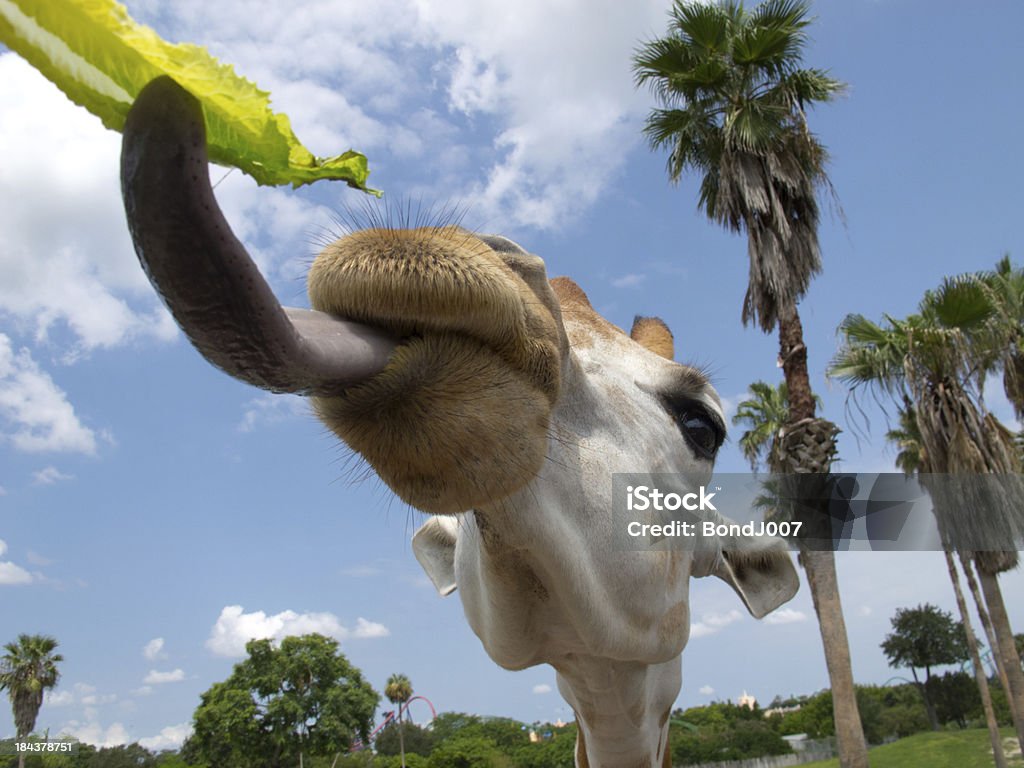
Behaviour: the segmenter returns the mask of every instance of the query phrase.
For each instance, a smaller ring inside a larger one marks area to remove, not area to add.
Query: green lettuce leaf
[[[263,185],[301,185],[321,179],[340,179],[357,188],[380,195],[364,186],[369,173],[365,156],[352,150],[331,158],[317,158],[297,140],[286,115],[271,111],[268,93],[234,72],[233,66],[220,63],[199,45],[167,43],[148,27],[134,23],[123,6],[113,0],[0,0],[0,42],[25,58],[75,102],[99,117],[106,127],[120,131],[136,94],[153,78],[168,74],[200,100],[204,108],[210,159],[216,163],[237,167]]]

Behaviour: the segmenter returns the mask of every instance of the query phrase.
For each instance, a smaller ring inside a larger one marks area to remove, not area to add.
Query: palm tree
[[[789,411],[788,396],[788,389],[783,381],[775,387],[760,380],[749,385],[750,397],[740,402],[731,423],[735,426],[742,425],[748,427],[739,440],[739,447],[755,472],[769,452],[778,432],[788,420]]]
[[[984,589],[985,571],[1003,567],[1016,553],[977,551],[980,531],[996,551],[998,544],[1017,540],[1021,534],[1017,514],[1021,489],[1013,487],[1019,466],[1012,435],[981,407],[979,372],[992,354],[985,340],[993,338],[992,308],[980,283],[964,277],[945,280],[938,290],[926,292],[916,313],[902,320],[887,316],[881,326],[858,315],[849,315],[840,326],[842,344],[830,366],[830,375],[845,381],[853,392],[866,385],[902,401],[900,428],[889,433],[901,446],[898,462],[904,470],[916,469],[932,498],[958,605],[963,601],[952,550],[964,554],[964,567],[970,579],[968,559],[978,563]],[[1009,482],[975,484],[978,490],[992,494],[980,508],[976,497],[964,493],[971,482],[939,482],[931,473],[993,475],[1009,478]],[[1016,649],[1006,649],[996,630],[997,657],[1008,680],[1008,694],[1019,739],[1024,739],[1022,708],[1017,705],[1014,673],[1002,660]],[[994,625],[1006,616],[998,616],[1002,601],[985,594]],[[995,754],[1001,753],[998,735],[993,718],[988,722]],[[983,702],[988,691],[983,671],[976,671]],[[985,515],[964,514],[982,509]],[[986,613],[979,600],[979,614]],[[963,606],[965,627],[969,623]]]
[[[0,690],[7,690],[11,702],[16,728],[16,739],[22,740],[28,737],[34,729],[45,691],[56,686],[60,675],[57,665],[63,661],[62,655],[53,653],[59,643],[50,636],[21,634],[16,642],[8,643],[4,646],[5,654],[0,659]],[[19,753],[19,768],[24,768],[25,753]]]
[[[979,378],[978,389],[983,390],[985,373],[1001,372],[1004,392],[1013,406],[1017,419],[1024,419],[1024,269],[1014,267],[1008,255],[1003,256],[993,270],[960,277],[955,284],[966,286],[960,290],[974,296],[975,301],[982,309],[984,321],[980,328],[972,328],[971,350]],[[1017,551],[996,553],[976,552],[974,558],[996,640],[993,651],[1007,677],[1007,693],[1015,719],[1020,743],[1024,749],[1024,677],[998,580],[998,574],[1020,566]],[[1021,436],[1013,438],[1018,468],[1024,463]],[[998,428],[1003,443],[1009,436],[1008,432]]]
[[[831,189],[825,169],[828,153],[807,126],[805,107],[830,100],[843,91],[844,84],[818,69],[800,67],[810,21],[808,4],[799,0],[768,0],[751,11],[733,0],[717,5],[674,0],[667,35],[644,44],[633,58],[637,84],[650,86],[661,106],[650,113],[644,130],[653,148],[669,150],[667,169],[673,183],[689,170],[701,176],[698,205],[712,221],[748,237],[749,279],[741,315],[744,325],[754,320],[764,332],[779,331],[780,359],[789,393],[789,421],[783,426],[771,464],[775,472],[826,472],[833,457],[818,446],[829,444],[836,427],[816,417],[798,304],[821,265],[818,238],[819,209],[816,196],[820,188]],[[833,693],[837,738],[842,768],[867,767],[867,753],[855,697],[847,637],[836,582],[833,551],[807,551],[802,558],[818,616]]]
[[[403,706],[412,698],[413,690],[410,679],[405,674],[395,673],[388,678],[384,691],[386,698],[397,706],[397,724],[399,736],[401,760],[401,766],[405,768],[404,739],[404,731],[402,721]]]
[[[986,364],[981,372],[1001,371],[1005,395],[1013,406],[1017,419],[1024,419],[1024,269],[1013,267],[1009,255],[1004,255],[992,270],[974,275],[966,275],[960,279],[981,284],[990,309],[987,326],[988,337],[983,339],[989,350],[982,350],[982,362]]]
[[[772,455],[777,435],[789,421],[789,411],[788,388],[784,381],[775,386],[759,380],[749,386],[750,397],[740,402],[732,419],[733,426],[746,426],[747,430],[742,434],[738,445],[754,471]],[[821,405],[821,398],[814,394],[815,405]]]

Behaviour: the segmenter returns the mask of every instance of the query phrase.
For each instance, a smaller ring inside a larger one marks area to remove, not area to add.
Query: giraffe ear
[[[630,334],[631,338],[650,351],[670,360],[674,360],[674,339],[673,335],[665,323],[659,317],[648,317],[636,316]]]
[[[799,579],[788,551],[783,546],[760,551],[723,551],[719,565],[713,574],[729,584],[739,596],[752,616],[760,619],[792,598],[799,589]]]
[[[691,575],[697,577],[715,576],[729,584],[741,599],[751,615],[760,619],[792,598],[799,590],[799,579],[790,554],[783,541],[779,538],[741,535],[721,537],[709,546],[699,549],[694,559]],[[728,518],[718,517],[719,522]]]
[[[434,516],[422,525],[414,535],[412,541],[413,553],[441,596],[446,596],[454,592],[457,587],[455,577],[454,560],[458,529],[458,519],[451,516]]]

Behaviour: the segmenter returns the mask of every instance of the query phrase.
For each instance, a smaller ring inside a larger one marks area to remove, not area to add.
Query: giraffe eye
[[[679,421],[680,428],[687,440],[696,451],[705,458],[713,458],[719,447],[724,436],[718,427],[717,423],[706,414],[696,411],[685,411]]]
[[[667,401],[666,406],[676,422],[685,440],[698,456],[707,459],[713,459],[725,438],[725,430],[719,419],[698,402],[688,399],[678,401]]]

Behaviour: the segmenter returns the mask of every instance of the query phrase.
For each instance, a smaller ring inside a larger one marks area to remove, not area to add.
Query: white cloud
[[[142,653],[144,658],[151,661],[154,661],[167,658],[167,654],[163,650],[165,642],[162,637],[157,637],[148,642],[144,647]]]
[[[74,720],[68,722],[60,730],[61,734],[77,737],[80,741],[99,747],[113,747],[123,745],[129,742],[127,730],[122,723],[116,722],[104,729],[96,718],[95,712],[90,712],[91,717],[87,717],[85,722]]]
[[[868,605],[861,605],[858,609],[858,615],[862,617],[868,617],[873,613],[873,609]]]
[[[552,691],[552,687],[547,684],[539,684],[533,686],[532,691],[535,694],[541,695],[550,693]]]
[[[778,609],[767,615],[764,619],[766,623],[774,625],[779,625],[803,622],[807,620],[808,616],[804,612],[790,608]]]
[[[44,694],[45,705],[53,707],[58,707],[69,706],[74,703],[74,694],[69,691],[62,691],[58,692],[48,691]]]
[[[342,569],[340,573],[346,576],[356,578],[375,578],[383,573],[382,569],[376,566],[368,565],[358,565]]]
[[[152,694],[155,690],[151,686],[147,685],[143,685],[136,689],[133,689],[131,693],[135,696],[148,696]]]
[[[157,736],[143,738],[138,740],[140,745],[152,751],[158,751],[168,749],[175,749],[179,748],[192,732],[192,723],[186,722],[178,725],[170,726],[163,728]]]
[[[9,585],[19,585],[31,583],[33,578],[29,572],[12,562],[0,561],[0,586]],[[0,558],[6,553],[8,547],[5,541],[0,540]]]
[[[353,638],[366,639],[371,639],[385,637],[390,635],[390,631],[381,623],[373,622],[358,616],[356,626],[351,635]]]
[[[52,565],[54,561],[39,554],[32,550],[29,550],[26,554],[26,558],[30,564],[41,567]]]
[[[0,486],[0,497],[8,495],[8,491],[2,486]]]
[[[0,562],[0,585],[19,585],[31,583],[33,579],[32,575],[27,571],[19,566],[11,562]]]
[[[225,606],[218,618],[206,643],[208,649],[218,655],[232,657],[244,656],[246,643],[252,639],[269,639],[279,640],[287,636],[316,633],[342,640],[350,638],[366,639],[383,637],[390,634],[386,626],[358,617],[355,630],[351,631],[342,625],[337,617],[329,613],[308,613],[300,614],[288,609],[272,616],[260,611],[245,614],[242,605]]]
[[[347,6],[342,20],[332,0],[309,0],[298,13],[275,2],[247,3],[186,0],[160,9],[150,0],[129,1],[129,11],[159,25],[165,36],[202,43],[273,93],[275,107],[289,114],[298,136],[317,154],[332,154],[350,145],[366,153],[391,184],[401,170],[376,164],[374,150],[386,148],[403,161],[416,157],[419,172],[432,178],[426,197],[453,199],[453,192],[493,229],[523,226],[554,228],[587,207],[605,190],[641,139],[639,125],[652,100],[634,87],[629,62],[637,43],[665,25],[664,3],[652,0],[624,4],[613,0],[567,0],[556,5],[542,0],[522,0],[513,15],[499,0],[388,0]]]
[[[310,415],[308,403],[301,396],[291,395],[267,394],[250,400],[246,405],[246,409],[238,428],[242,432],[251,432],[261,426],[268,426],[298,417]]]
[[[145,677],[143,681],[144,685],[156,685],[183,681],[186,675],[182,669],[178,668],[171,671],[163,672],[155,670],[151,670]]]
[[[117,694],[108,694],[100,695],[93,693],[82,696],[79,700],[81,704],[87,707],[94,707],[115,702],[118,698]]]
[[[35,472],[32,475],[34,484],[39,485],[53,485],[59,482],[73,479],[73,475],[64,474],[55,467],[51,465]]]
[[[611,280],[612,286],[616,288],[634,288],[640,286],[646,279],[646,274],[630,273]]]
[[[51,83],[19,57],[10,53],[0,55],[0,98],[6,106],[0,114],[0,146],[11,148],[0,168],[0,228],[5,238],[0,254],[0,308],[31,330],[40,341],[59,323],[72,331],[79,351],[114,346],[137,336],[173,337],[176,332],[168,314],[159,305],[138,266],[125,223],[118,179],[120,143],[118,133],[104,129],[99,120],[73,105]]]
[[[691,624],[690,635],[692,639],[703,637],[715,634],[725,627],[742,619],[742,615],[739,611],[734,609],[724,614],[720,614],[712,613],[704,615],[701,620],[695,623]]]
[[[28,452],[65,451],[94,454],[97,446],[95,433],[81,423],[65,394],[45,371],[41,369],[26,348],[14,353],[10,338],[0,332],[0,438],[10,441],[16,449]],[[0,265],[0,284],[4,281]]]
[[[714,688],[709,685],[704,685],[699,689],[699,693],[705,696],[711,696],[714,692]]]

